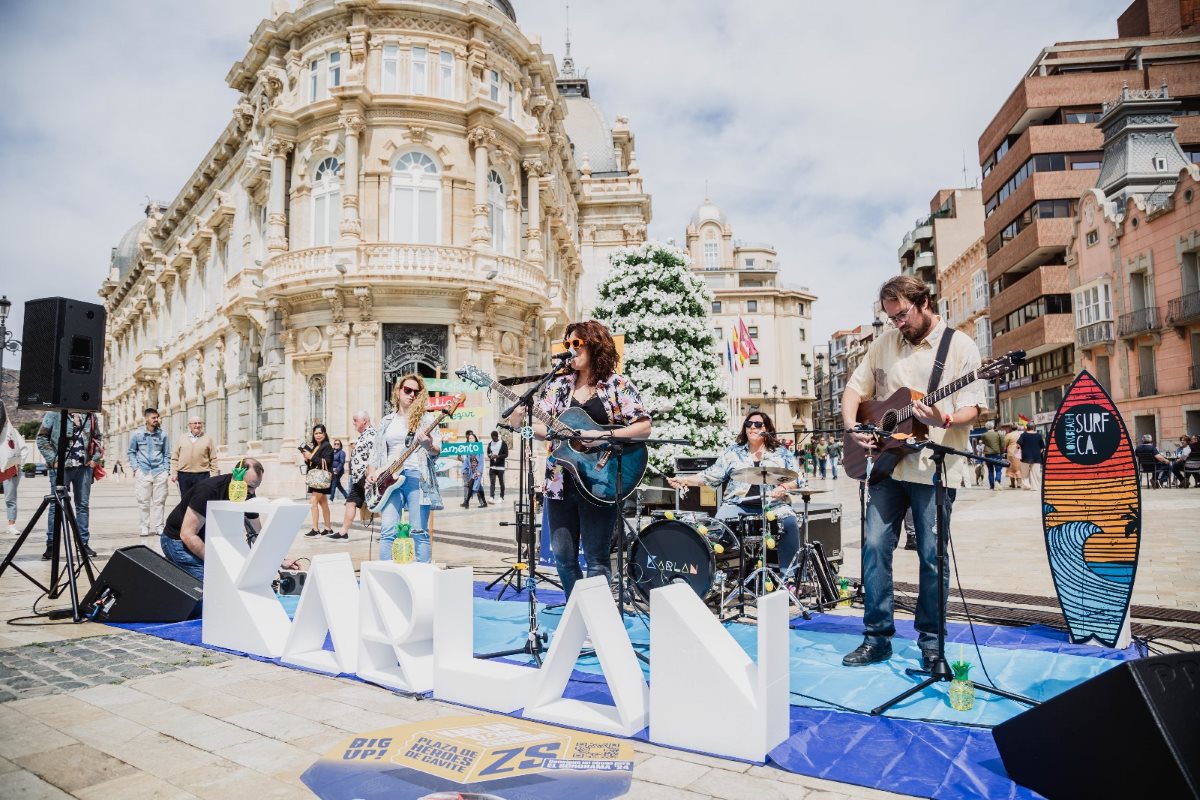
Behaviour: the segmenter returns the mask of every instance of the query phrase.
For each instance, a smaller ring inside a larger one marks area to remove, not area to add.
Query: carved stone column
[[[269,150],[271,157],[270,186],[268,204],[268,237],[267,244],[269,254],[276,255],[288,250],[287,228],[287,218],[284,211],[287,158],[294,146],[293,142],[277,138],[270,143]]]
[[[361,240],[362,227],[359,211],[359,138],[366,126],[361,114],[347,113],[342,115],[340,121],[345,130],[345,162],[343,173],[341,193],[342,201],[342,216],[339,229],[342,241],[347,244],[354,244]]]
[[[471,240],[472,247],[476,249],[485,249],[490,245],[491,235],[488,219],[487,184],[489,161],[489,146],[496,140],[496,134],[492,129],[477,127],[469,133],[468,140],[474,147],[475,186]]]
[[[541,246],[540,193],[540,179],[545,171],[545,166],[540,159],[529,159],[524,161],[522,165],[528,174],[528,202],[527,245],[526,260],[532,263],[540,264],[544,262],[544,257]]]

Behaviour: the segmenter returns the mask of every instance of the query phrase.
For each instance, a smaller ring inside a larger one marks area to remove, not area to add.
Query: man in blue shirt
[[[170,464],[170,449],[169,438],[161,428],[160,416],[157,410],[151,407],[144,410],[145,424],[132,433],[127,453],[135,484],[135,494],[140,510],[140,536],[160,535],[163,531]]]

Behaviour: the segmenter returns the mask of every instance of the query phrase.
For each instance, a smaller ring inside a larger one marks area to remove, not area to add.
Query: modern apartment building
[[[955,259],[941,271],[938,277],[938,302],[939,312],[948,325],[971,337],[976,343],[984,360],[992,355],[992,346],[986,254],[983,240],[981,235]],[[982,421],[996,416],[995,383],[987,385],[988,411],[981,415]]]
[[[951,189],[940,189],[930,201],[930,214],[918,220],[911,231],[906,234],[898,252],[901,274],[918,276],[928,284],[935,299],[940,297],[939,274],[982,236],[984,218],[980,190],[973,188]]]
[[[1124,88],[1146,90],[1166,84],[1180,103],[1171,115],[1185,158],[1200,162],[1200,7],[1191,0],[1137,0],[1121,15],[1116,39],[1058,43],[1041,51],[979,138],[978,149],[983,178],[984,236],[989,284],[993,353],[1023,348],[1029,361],[997,389],[1001,419],[1012,420],[1019,414],[1032,418],[1055,411],[1073,374],[1076,359],[1074,318],[1065,257],[1080,196],[1095,186],[1100,173],[1103,135],[1097,127],[1104,103],[1118,97]]]

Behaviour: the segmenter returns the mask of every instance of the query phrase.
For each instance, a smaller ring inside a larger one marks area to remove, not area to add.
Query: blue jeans
[[[330,492],[330,496],[331,500],[336,499],[338,492],[342,494],[343,500],[348,500],[349,495],[346,489],[342,484],[344,472],[335,472],[331,483]]]
[[[799,520],[794,513],[777,513],[776,519],[778,527],[782,532],[777,540],[778,570],[781,576],[786,579],[792,574],[788,570],[800,547]],[[731,528],[741,514],[758,516],[762,510],[751,505],[723,503],[717,511],[716,519],[728,522],[732,520]]]
[[[988,476],[989,488],[995,488],[996,484],[1002,484],[1002,466],[999,464],[987,462],[985,466]],[[1004,454],[986,454],[991,457],[1002,458]]]
[[[164,534],[160,534],[160,548],[167,559],[197,579],[203,581],[204,571],[204,562],[198,558],[188,550],[181,540],[171,538]]]
[[[585,500],[575,487],[570,478],[564,476],[563,500],[548,499],[546,503],[552,553],[565,595],[569,597],[576,582],[584,577],[578,561],[578,554],[582,543],[588,578],[601,574],[611,582],[611,542],[617,520],[618,505],[596,506]]]
[[[826,478],[827,468],[826,457],[817,457],[817,462],[819,469],[821,478],[824,479]]]
[[[416,561],[427,563],[431,562],[431,545],[428,529],[430,506],[421,504],[422,492],[420,484],[420,474],[414,470],[405,470],[403,474],[405,481],[391,493],[381,510],[380,560],[393,560],[392,549],[403,509],[407,508],[411,527],[410,534],[413,540]]]
[[[10,478],[4,481],[3,485],[6,509],[7,520],[10,524],[14,524],[17,518],[17,496],[19,484],[22,476],[21,470],[18,467],[18,471]]]
[[[829,466],[831,471],[831,475],[834,480],[838,477],[837,466],[838,462],[836,458],[831,456],[829,459]]]
[[[863,561],[865,605],[864,618],[864,636],[867,644],[885,645],[894,634],[893,557],[906,511],[912,509],[916,533],[919,562],[919,591],[915,619],[919,645],[924,649],[934,649],[938,633],[938,606],[935,490],[933,486],[900,481],[887,477],[871,487],[866,519]],[[946,489],[947,505],[944,510],[946,523],[949,531],[950,511],[955,495],[955,489]],[[949,574],[947,569],[944,580],[943,597],[948,598]]]
[[[93,480],[92,466],[66,467],[64,485],[68,487],[73,502],[75,518],[83,544],[87,545],[89,541],[89,507],[90,491]],[[54,543],[56,521],[54,504],[47,508],[47,547]],[[48,474],[51,490],[56,484],[57,470],[51,469]]]

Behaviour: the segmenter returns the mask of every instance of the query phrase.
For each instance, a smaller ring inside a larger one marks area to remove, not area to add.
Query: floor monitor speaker
[[[115,622],[177,622],[189,619],[198,609],[202,596],[202,582],[146,546],[137,545],[119,549],[114,552],[81,604],[85,614],[98,621]]]

